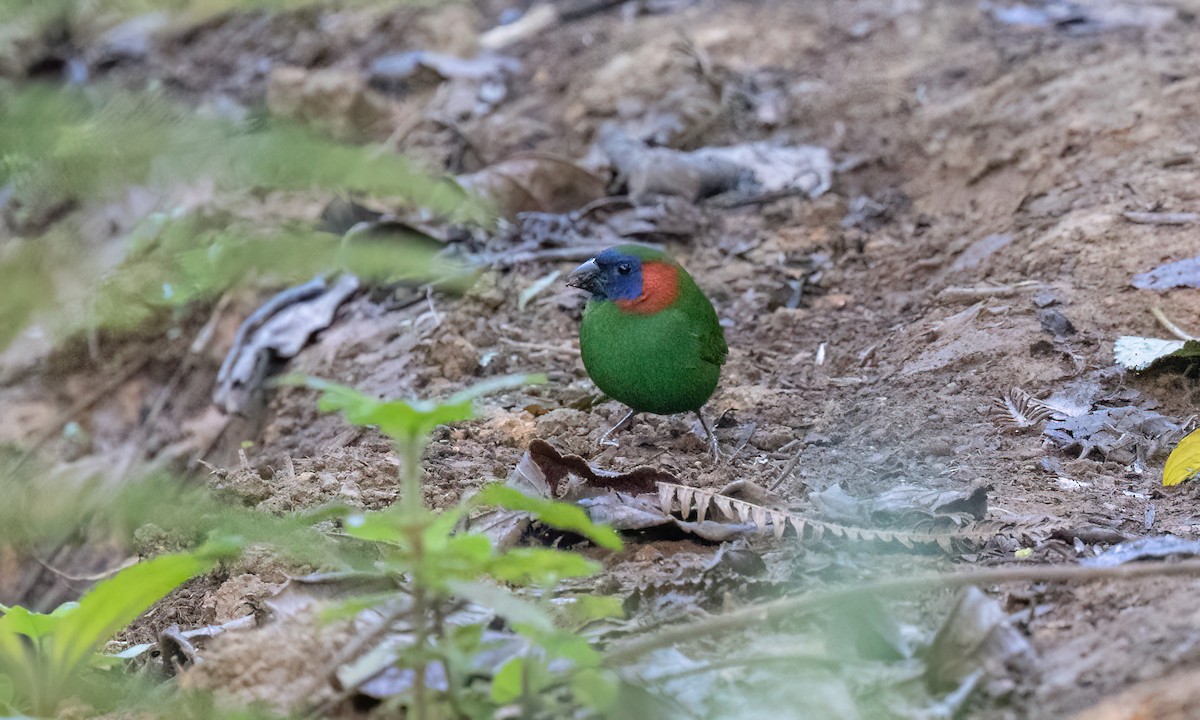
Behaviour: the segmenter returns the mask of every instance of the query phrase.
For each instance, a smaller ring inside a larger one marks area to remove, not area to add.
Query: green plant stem
[[[415,720],[426,720],[427,714],[425,676],[427,667],[426,654],[426,646],[428,642],[428,629],[426,619],[428,600],[425,589],[418,584],[413,590],[414,604],[414,621],[416,625],[416,632],[414,646],[421,659],[417,665],[413,682],[414,710]]]
[[[401,507],[408,517],[415,518],[420,512],[423,506],[423,499],[420,479],[421,475],[420,461],[426,443],[425,438],[417,437],[409,437],[398,443],[402,454],[401,499]]]
[[[527,648],[525,652],[524,661],[521,665],[521,694],[522,718],[533,718],[535,711],[535,700],[531,690],[531,648]]]
[[[835,669],[851,666],[860,667],[866,666],[871,663],[859,659],[845,658],[838,658],[810,653],[793,653],[791,654],[769,654],[721,659],[701,665],[650,677],[642,678],[646,683],[663,683],[686,677],[714,672],[724,669],[780,663],[784,664],[803,665]]]

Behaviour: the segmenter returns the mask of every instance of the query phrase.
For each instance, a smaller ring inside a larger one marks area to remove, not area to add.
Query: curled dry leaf
[[[519,226],[516,231],[520,239],[540,247],[571,247],[587,245],[614,245],[629,242],[644,242],[666,239],[686,240],[698,232],[702,223],[701,211],[691,203],[679,197],[659,196],[652,202],[637,204],[626,196],[603,198],[569,213],[552,213],[536,212],[522,213],[518,218]]]
[[[219,370],[213,395],[213,403],[228,413],[237,413],[247,405],[252,394],[264,382],[271,358],[292,358],[303,348],[314,334],[330,326],[337,310],[360,286],[359,280],[351,274],[343,274],[331,287],[323,276],[284,291],[271,298],[242,323],[235,336],[234,341]]]
[[[1179,287],[1200,288],[1200,257],[1195,257],[1162,265],[1146,272],[1134,275],[1131,284],[1136,288],[1154,290],[1166,290]]]
[[[521,71],[521,62],[515,58],[491,53],[483,53],[472,58],[461,58],[441,53],[424,50],[417,50],[385,55],[372,62],[368,69],[369,84],[374,88],[388,92],[401,93],[415,88],[435,85],[445,80],[465,80],[480,83],[491,81],[503,83],[507,77]]]
[[[669,472],[645,466],[624,473],[605,470],[592,466],[584,459],[576,455],[563,455],[549,443],[540,439],[535,439],[517,466],[534,486],[547,488],[549,497],[557,496],[564,481],[575,477],[591,489],[611,490],[634,494],[651,494],[656,492],[655,483],[665,481],[674,482],[678,479]],[[569,491],[567,496],[569,500],[574,493]]]
[[[1042,434],[1063,450],[1079,449],[1079,458],[1084,460],[1096,452],[1103,459],[1127,463],[1147,459],[1157,454],[1167,440],[1176,436],[1183,426],[1172,419],[1154,411],[1135,406],[1125,406],[1112,408],[1101,407],[1084,415],[1047,422]]]
[[[905,529],[958,526],[983,519],[987,516],[988,494],[993,489],[989,484],[962,489],[933,489],[912,485],[899,485],[874,497],[860,498],[849,495],[837,483],[823,491],[810,494],[810,499],[822,513],[823,518],[843,524],[873,527],[886,527],[893,526]]]
[[[569,160],[548,154],[531,154],[511,158],[495,163],[476,172],[459,176],[456,181],[464,188],[486,199],[506,218],[515,219],[518,213],[529,212],[566,213],[606,196],[605,181]]]
[[[990,694],[1000,695],[1013,686],[1008,677],[1015,668],[1031,668],[1035,661],[1034,650],[1022,633],[1013,625],[999,603],[974,586],[969,586],[960,591],[957,603],[944,624],[937,633],[927,655],[926,682],[935,692],[947,692],[955,689],[976,674],[987,679]]]
[[[1146,559],[1158,559],[1173,555],[1188,556],[1200,556],[1200,541],[1183,539],[1172,535],[1155,536],[1118,543],[1096,557],[1085,557],[1080,560],[1080,565],[1092,567],[1113,567],[1134,561]]]
[[[595,468],[580,456],[560,454],[549,442],[535,438],[520,459],[507,480],[507,485],[533,497],[575,500],[586,509],[593,521],[607,524],[618,530],[643,529],[669,523],[672,519],[649,504],[649,512],[637,498],[653,492],[657,479],[677,479],[667,472],[643,466],[622,474]],[[498,550],[516,546],[532,523],[531,516],[524,512],[500,508],[488,511],[469,520],[469,529],[486,535]]]
[[[805,517],[764,503],[770,502],[770,494],[748,492],[744,485],[733,483],[727,489],[744,497],[734,497],[715,490],[681,485],[671,473],[643,466],[625,474],[597,469],[578,456],[564,456],[544,440],[534,440],[509,479],[509,484],[529,494],[578,502],[595,522],[607,524],[618,530],[641,530],[668,525],[716,543],[751,534],[772,534],[779,539],[789,532],[802,539],[820,540],[825,534],[852,541],[894,543],[909,548],[934,545],[951,554],[959,544],[983,544],[997,535],[1018,536],[1036,541],[1048,536],[1054,524],[984,522],[990,485],[958,491],[899,489],[895,496],[883,497],[873,506],[876,518],[892,522],[906,521],[929,529],[863,527]],[[762,503],[743,499],[751,496]]]
[[[674,195],[694,201],[730,192],[748,199],[791,194],[817,197],[825,193],[832,184],[833,164],[827,149],[813,146],[783,146],[765,142],[747,143],[727,147],[705,148],[690,152],[648,146],[611,124],[600,131],[599,144],[618,175],[626,179],[630,195],[636,198],[654,195]]]

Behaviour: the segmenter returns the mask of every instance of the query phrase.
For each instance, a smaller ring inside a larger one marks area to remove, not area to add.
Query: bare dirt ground
[[[778,490],[795,508],[834,484],[860,499],[903,486],[955,489],[988,484],[991,518],[1054,518],[1094,532],[1045,539],[1022,561],[1001,540],[961,558],[819,543],[755,541],[776,575],[803,583],[855,578],[877,568],[1076,561],[1123,534],[1197,536],[1196,487],[1164,490],[1159,483],[1166,449],[1144,438],[1088,453],[1053,446],[1036,430],[1008,430],[997,417],[993,402],[1017,386],[1041,399],[1092,382],[1088,403],[1150,408],[1181,424],[1197,413],[1197,385],[1174,368],[1135,375],[1116,370],[1111,349],[1117,335],[1162,335],[1149,311],[1159,305],[1184,326],[1198,327],[1200,292],[1132,290],[1131,275],[1197,253],[1196,227],[1131,224],[1123,211],[1194,211],[1200,191],[1200,45],[1194,3],[1078,3],[1077,20],[1015,25],[987,5],[903,0],[804,3],[703,1],[644,15],[613,9],[570,22],[506,50],[523,63],[507,98],[488,115],[455,126],[419,121],[398,141],[398,149],[455,173],[531,150],[584,158],[604,121],[664,132],[668,143],[686,149],[762,139],[828,147],[838,165],[832,190],[815,200],[796,196],[734,208],[702,203],[699,230],[668,248],[710,294],[732,351],[710,408],[727,460],[713,467],[692,418],[644,417],[613,448],[599,449],[596,440],[624,411],[616,402],[599,402],[577,356],[579,297],[557,282],[519,308],[522,290],[569,263],[533,262],[488,272],[463,298],[439,294],[405,307],[366,293],[344,305],[333,324],[289,366],[385,396],[439,396],[496,373],[545,371],[549,384],[488,399],[482,419],[441,429],[425,459],[425,498],[439,508],[511,470],[534,437],[613,470],[653,464],[691,484],[714,489],[739,479],[770,487],[799,452]],[[970,717],[1065,718],[1137,683],[1200,664],[1200,623],[1187,603],[1200,581],[1166,577],[1149,582],[1015,583],[985,589],[1015,613],[1036,654],[1007,694],[971,705]],[[455,9],[226,18],[155,50],[145,62],[109,70],[124,83],[158,80],[198,105],[227,94],[248,105],[265,103],[271,64],[360,71],[385,51],[421,48],[471,54],[478,32],[494,24],[492,10]],[[234,421],[204,459],[221,470],[209,481],[277,513],[335,499],[378,508],[394,501],[396,460],[385,438],[317,412],[308,391],[279,388],[253,418]],[[123,339],[102,344],[105,358],[155,348],[155,361],[79,415],[98,453],[121,447],[184,356],[187,332],[164,347]],[[66,352],[1,389],[8,439],[28,442],[108,369]],[[207,396],[233,330],[256,303],[248,294],[223,307],[216,341],[158,418],[147,448],[160,449],[218,421]],[[717,547],[693,540],[647,536],[606,562],[598,588],[629,596],[666,583],[708,561]],[[260,562],[193,584],[167,601],[171,622],[215,622],[243,613],[284,578],[279,567]],[[329,198],[313,197],[307,204],[312,220]],[[404,99],[399,118],[430,99]],[[927,604],[945,609],[948,593]]]

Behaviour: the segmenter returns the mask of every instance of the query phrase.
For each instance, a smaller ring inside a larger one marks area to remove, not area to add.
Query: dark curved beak
[[[598,294],[600,289],[599,281],[601,276],[601,271],[594,259],[590,259],[580,265],[571,272],[566,282],[568,286],[575,287],[589,292],[593,294]]]

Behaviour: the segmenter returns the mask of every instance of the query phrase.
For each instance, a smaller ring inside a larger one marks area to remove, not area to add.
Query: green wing
[[[699,356],[701,360],[719,366],[726,362],[728,349],[718,317],[711,303],[691,278],[685,274],[686,284],[680,298],[681,309],[687,314],[693,335],[699,339]]]
[[[728,348],[723,335],[723,331],[719,323],[714,323],[714,328],[708,329],[700,334],[700,359],[719,366],[726,362]]]

